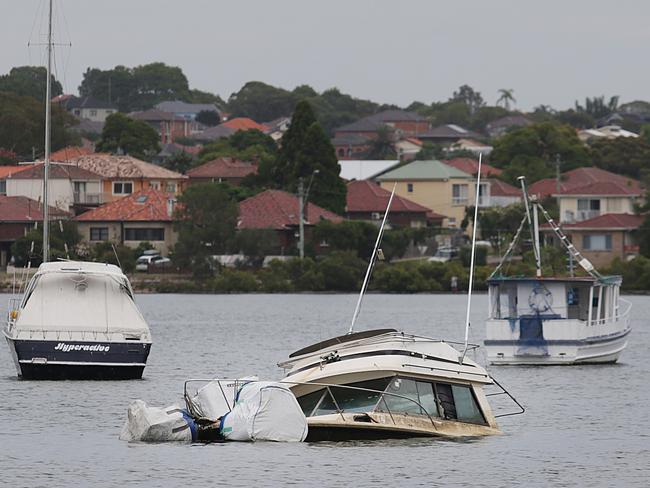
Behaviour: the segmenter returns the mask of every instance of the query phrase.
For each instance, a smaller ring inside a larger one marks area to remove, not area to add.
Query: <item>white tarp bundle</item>
[[[260,440],[286,442],[294,441],[299,442],[304,440],[308,432],[307,421],[295,397],[286,385],[274,382],[251,382],[242,386],[238,393],[235,405],[231,412],[222,417],[221,426],[221,433],[226,440],[237,441],[255,441]]]
[[[166,408],[148,407],[143,400],[135,400],[129,405],[127,420],[120,435],[120,439],[128,441],[157,442],[177,441],[190,442],[196,440],[196,427],[193,420],[182,410],[176,406],[171,406]]]
[[[245,383],[258,380],[258,376],[250,376],[244,378],[233,380],[215,380],[211,381],[197,391],[196,395],[192,398],[193,412],[204,418],[216,421],[230,411],[235,402],[235,395],[238,389]]]

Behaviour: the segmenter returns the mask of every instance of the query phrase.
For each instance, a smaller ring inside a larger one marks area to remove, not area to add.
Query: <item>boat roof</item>
[[[118,266],[111,264],[98,262],[61,260],[43,263],[38,267],[38,274],[61,272],[69,272],[86,273],[111,275],[123,277],[124,273]]]
[[[604,276],[597,278],[591,276],[569,277],[562,277],[550,276],[546,277],[516,276],[496,276],[488,279],[486,283],[490,284],[504,282],[551,282],[560,283],[564,282],[569,283],[592,283],[596,282],[609,283],[609,284],[619,282],[623,279],[618,275],[612,275],[610,276]]]
[[[292,358],[315,352],[333,345],[340,344],[376,336],[388,333],[397,332],[396,329],[387,328],[385,329],[376,329],[347,334],[328,339],[305,347],[290,354],[288,358]]]

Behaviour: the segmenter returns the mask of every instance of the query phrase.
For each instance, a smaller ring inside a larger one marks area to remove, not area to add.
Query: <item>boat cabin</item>
[[[488,317],[495,320],[518,320],[532,318],[547,320],[560,319],[581,321],[590,324],[616,317],[618,313],[621,278],[616,276],[599,279],[591,277],[559,278],[520,278],[502,277],[490,279],[488,291],[490,308]]]

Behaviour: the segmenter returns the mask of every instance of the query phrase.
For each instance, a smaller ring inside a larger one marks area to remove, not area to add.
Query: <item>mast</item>
[[[472,237],[472,242],[468,291],[468,297],[466,314],[464,348],[458,363],[462,364],[468,347],[470,320],[471,303],[473,283],[476,242],[476,236],[478,224],[478,213],[480,193],[480,187],[482,163],[482,153],[479,153],[478,170],[476,187],[476,191]]]
[[[53,0],[49,0],[48,32],[47,51],[46,90],[45,140],[44,172],[43,181],[43,262],[48,262],[50,257],[49,234],[49,220],[48,187],[51,145],[51,71],[52,49],[52,14]]]
[[[531,205],[529,196],[527,190],[525,176],[521,176],[517,178],[520,182],[525,205],[526,215],[530,230],[531,238],[533,242],[533,248],[536,264],[536,276],[540,278],[542,274],[541,269],[541,257],[539,245],[539,235],[537,221],[538,223],[537,212],[537,201],[533,202],[534,212],[534,222],[531,216],[530,205]]]
[[[378,255],[378,248],[381,242],[387,218],[396,190],[396,182],[393,187],[381,225],[378,234],[371,258],[367,269],[355,309],[348,333],[349,334],[353,333],[355,323],[360,311],[361,304],[367,288],[370,276]]]

